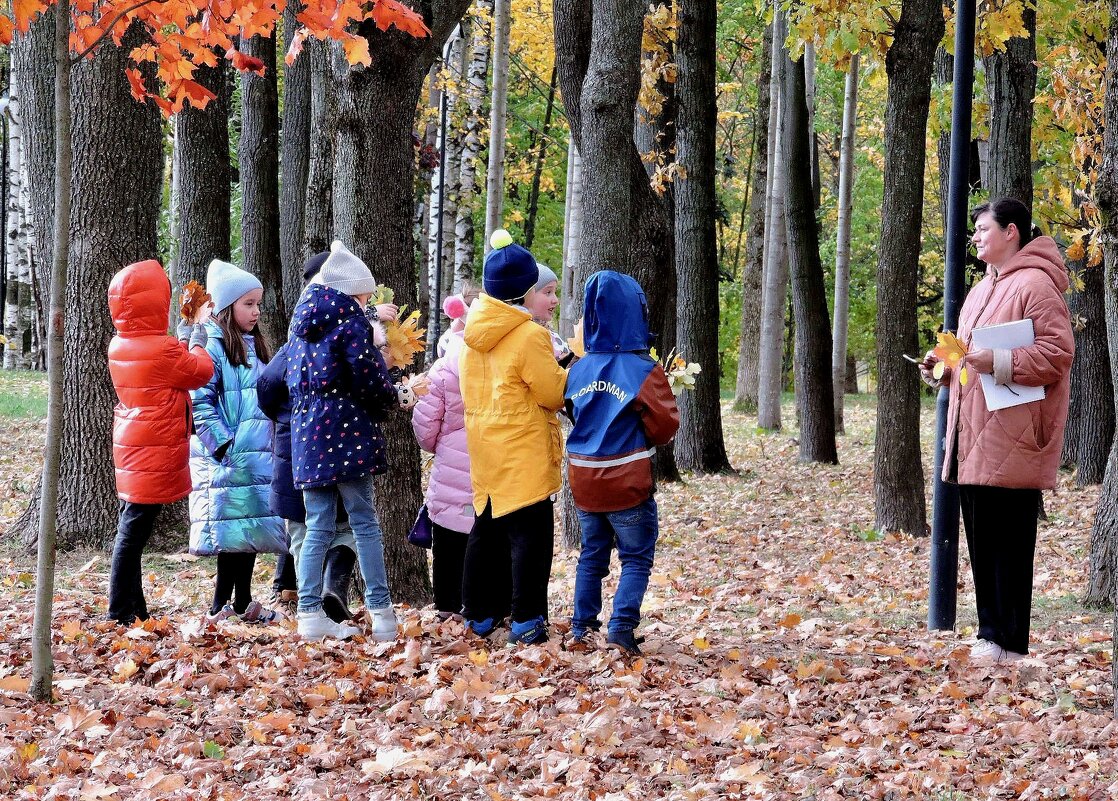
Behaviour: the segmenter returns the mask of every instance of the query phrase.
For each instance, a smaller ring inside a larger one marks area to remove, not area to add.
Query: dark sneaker
[[[619,647],[630,654],[635,656],[642,654],[638,644],[643,642],[644,638],[635,636],[632,629],[621,629],[623,630],[609,631],[607,638],[607,643]]]
[[[257,600],[252,600],[244,612],[240,616],[242,622],[250,624],[257,624],[266,625],[275,621],[278,616],[275,610],[267,608]]]
[[[547,623],[544,618],[542,616],[523,622],[512,621],[509,643],[536,644],[547,641],[548,637]]]

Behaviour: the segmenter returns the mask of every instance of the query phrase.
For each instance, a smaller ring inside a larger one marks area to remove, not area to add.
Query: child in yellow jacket
[[[566,372],[558,365],[547,330],[536,324],[525,307],[539,279],[539,269],[530,252],[514,243],[506,231],[496,231],[484,267],[484,292],[472,307],[466,324],[460,370],[476,521],[467,543],[463,576],[463,613],[472,631],[486,637],[507,612],[511,586],[511,642],[536,643],[547,639],[547,589],[552,561],[554,534],[553,499],[561,486],[562,441],[556,413],[563,407]]]

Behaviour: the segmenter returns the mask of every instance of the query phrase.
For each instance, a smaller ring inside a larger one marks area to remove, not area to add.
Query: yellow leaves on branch
[[[132,67],[126,73],[131,92],[138,101],[153,100],[168,117],[188,104],[203,109],[216,95],[192,79],[197,65],[215,65],[214,51],[224,54],[237,70],[264,75],[265,63],[236,49],[236,41],[257,35],[271,37],[286,0],[261,0],[249,3],[232,0],[72,0],[70,48],[74,56],[86,56],[109,39],[119,45],[126,30],[135,22],[141,23],[147,35],[145,44],[133,49],[129,55],[134,64],[153,63],[157,66],[154,80]],[[349,64],[369,66],[372,60],[367,40],[350,32],[357,25],[369,19],[383,32],[394,27],[406,35],[422,38],[430,33],[421,15],[398,0],[307,0],[297,19],[301,25],[285,60],[291,64],[308,35],[342,41]],[[27,32],[33,20],[52,4],[43,0],[13,0],[11,17],[0,14],[0,45],[10,43],[14,31]]]
[[[420,315],[419,311],[415,310],[401,321],[385,321],[386,345],[382,348],[388,368],[408,368],[414,361],[415,355],[425,350],[425,339],[426,329],[417,327]],[[403,307],[399,312],[403,314]]]

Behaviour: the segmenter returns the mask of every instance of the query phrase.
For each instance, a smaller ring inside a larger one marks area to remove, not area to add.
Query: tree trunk
[[[310,155],[311,117],[311,76],[312,64],[305,52],[283,69],[283,113],[281,139],[282,156],[281,161],[279,212],[280,254],[284,308],[288,314],[294,309],[302,289],[302,267],[306,257],[304,253],[304,237]],[[297,15],[304,4],[291,0],[286,6],[283,19],[284,33],[284,54],[288,51],[298,25]]]
[[[120,47],[108,42],[72,69],[73,169],[65,340],[62,451],[65,455],[58,487],[57,535],[60,546],[82,545],[100,547],[113,538],[118,512],[111,449],[112,410],[116,401],[105,359],[105,349],[114,329],[101,304],[88,302],[88,298],[106,298],[110,278],[125,264],[158,257],[157,232],[163,171],[161,120],[154,103],[139,104],[132,99],[125,73],[128,52],[143,41],[138,25],[131,28]],[[41,487],[37,488],[31,505],[15,526],[30,543],[39,531]],[[113,181],[105,180],[105,165],[112,165]]]
[[[493,0],[493,44],[492,48],[493,70],[492,90],[490,110],[490,130],[486,193],[486,216],[484,252],[489,253],[492,233],[503,226],[504,170],[509,64],[510,55],[509,48],[511,0]]]
[[[21,93],[16,75],[13,71],[9,89],[8,134],[5,143],[8,149],[5,208],[5,265],[3,332],[6,342],[3,349],[2,365],[4,369],[30,369],[32,365],[32,349],[35,335],[34,290],[32,271],[32,242],[33,232],[31,224],[29,182],[25,154],[27,146],[23,131],[21,107]]]
[[[279,130],[276,45],[275,37],[254,36],[241,42],[242,51],[265,62],[265,74],[261,76],[251,72],[241,73],[243,118],[238,157],[243,202],[241,223],[242,267],[259,278],[265,288],[260,327],[273,347],[285,341],[290,313],[284,297],[284,284],[280,258],[279,227]]]
[[[784,164],[787,193],[785,210],[795,326],[795,380],[799,396],[801,413],[799,447],[799,460],[834,464],[838,462],[835,432],[834,392],[832,384],[831,359],[832,346],[822,262],[820,257],[811,169],[811,156],[808,108],[805,87],[805,64],[803,59],[794,62],[786,56],[782,78],[782,99],[786,105],[784,142],[787,154]]]
[[[840,155],[834,308],[832,360],[832,377],[834,397],[835,428],[837,433],[845,433],[843,412],[847,370],[847,346],[848,342],[851,220],[853,210],[854,152],[856,128],[859,56],[856,52],[851,58],[846,78]]]
[[[1064,464],[1076,467],[1076,485],[1081,486],[1102,483],[1115,426],[1112,379],[1107,349],[1107,328],[1105,306],[1104,265],[1081,268],[1083,290],[1067,296],[1075,337],[1075,355],[1071,375],[1070,403],[1063,456]]]
[[[178,237],[177,255],[172,262],[172,285],[175,298],[187,282],[194,280],[204,284],[208,264],[213,258],[230,259],[231,209],[231,171],[229,157],[229,98],[227,93],[224,60],[219,60],[216,67],[197,66],[194,79],[217,95],[203,111],[187,105],[175,118],[175,174],[179,189],[174,195]],[[177,303],[172,303],[172,317],[177,318]]]
[[[1118,59],[1111,59],[1106,65],[1104,110],[1103,161],[1096,188],[1096,198],[1101,212],[1105,270],[1105,305],[1111,376],[1118,377],[1118,297],[1115,289],[1118,285]],[[1113,604],[1114,622],[1118,627],[1118,605],[1115,601],[1114,571],[1118,566],[1118,436],[1112,442],[1105,478],[1097,506],[1092,535],[1092,577],[1096,574],[1094,563],[1098,561],[1099,584],[1109,584],[1109,593],[1101,586],[1090,588],[1087,596]],[[1109,0],[1108,7],[1110,14],[1107,43],[1107,52],[1118,53],[1118,0]],[[1118,718],[1118,637],[1112,637],[1112,672],[1113,714]],[[1118,417],[1118,390],[1114,395]]]
[[[997,51],[984,59],[986,78],[987,95],[990,99],[990,113],[989,160],[986,183],[991,197],[1013,197],[1031,209],[1033,197],[1031,138],[1033,123],[1033,104],[1037,82],[1036,49],[1036,6],[1028,2],[1022,4],[1022,19],[1027,35],[1007,40],[1005,51]]]
[[[574,328],[578,315],[576,309],[580,304],[578,299],[575,279],[577,270],[578,252],[582,237],[582,177],[581,160],[572,134],[568,149],[568,165],[566,185],[563,269],[559,334],[566,339],[573,336]]]
[[[333,237],[333,179],[336,130],[336,89],[329,44],[310,37],[305,43],[302,58],[309,59],[311,88],[310,146],[303,237],[303,259],[328,250]]]
[[[35,604],[32,637],[32,675],[29,694],[38,702],[53,701],[53,664],[51,625],[55,576],[55,553],[59,505],[59,486],[63,477],[60,465],[64,434],[65,320],[65,294],[67,283],[70,239],[72,162],[71,68],[69,47],[70,9],[69,0],[59,0],[57,6],[60,23],[56,26],[54,57],[56,120],[55,196],[60,200],[55,210],[55,235],[51,276],[50,317],[49,336],[46,342],[49,380],[47,431],[41,487],[37,557]]]
[[[926,516],[919,436],[920,414],[920,384],[917,372],[901,355],[919,352],[916,311],[926,159],[926,129],[930,103],[931,75],[936,48],[943,34],[942,4],[936,0],[906,0],[885,62],[888,79],[885,132],[885,165],[882,225],[877,272],[877,314],[878,422],[876,427],[874,476],[876,525],[880,529],[924,536]]]
[[[373,60],[370,68],[347,70],[340,84],[334,215],[338,233],[369,266],[377,279],[394,289],[397,303],[415,307],[417,298],[416,245],[413,232],[415,155],[411,136],[423,82],[446,39],[469,5],[468,0],[435,0],[425,16],[433,35],[419,40],[393,29],[383,32],[367,21],[360,31],[369,41]],[[389,473],[375,480],[375,503],[385,536],[386,558],[394,600],[423,605],[431,597],[425,552],[407,543],[406,536],[423,498],[418,450],[407,414],[394,414],[382,426],[389,456]],[[382,214],[367,214],[372,207],[385,210]]]
[[[528,214],[525,226],[524,246],[530,250],[534,237],[540,187],[551,124],[557,86],[557,71],[553,65],[545,110],[545,114],[539,139],[539,147],[536,158],[529,198]]]
[[[775,136],[770,144],[773,151],[773,170],[766,223],[760,341],[758,361],[758,428],[775,431],[781,429],[781,402],[785,317],[788,277],[786,254],[787,239],[784,208],[786,170],[781,167],[784,163],[784,104],[781,98],[781,79],[786,51],[785,41],[786,21],[783,13],[776,13],[774,24],[770,91],[772,100],[770,110],[775,122],[769,124]]]
[[[950,138],[950,125],[944,125],[937,138],[937,153],[939,186],[938,190],[940,218],[942,229],[947,232],[947,208],[949,192]],[[953,82],[953,57],[942,45],[937,48],[934,59],[933,74],[935,84],[944,96],[949,92],[948,88]],[[949,0],[948,5],[953,7],[953,0]]]
[[[469,34],[471,40],[470,57],[466,75],[466,102],[468,107],[462,137],[457,214],[455,224],[455,257],[454,262],[455,290],[460,289],[463,281],[472,280],[475,274],[474,260],[475,242],[474,214],[479,194],[477,171],[481,146],[481,131],[484,126],[483,113],[489,63],[490,41],[488,30],[476,19],[470,23]],[[494,0],[476,0],[475,5],[479,12],[492,11]]]
[[[746,257],[742,272],[742,302],[738,365],[736,377],[734,409],[754,414],[757,409],[762,285],[764,270],[767,202],[770,195],[769,185],[774,171],[773,162],[775,151],[771,144],[775,134],[776,116],[770,113],[771,106],[772,50],[773,27],[771,23],[766,29],[761,50],[757,89],[758,98],[755,113],[756,141],[749,213],[749,227],[746,245]]]
[[[677,464],[683,469],[709,473],[731,470],[723,438],[720,398],[718,333],[719,327],[719,276],[716,231],[715,143],[717,118],[715,98],[717,13],[715,0],[680,0],[676,44],[678,114],[677,119],[677,160],[682,168],[675,183],[675,231],[678,298],[677,349],[688,358],[706,366],[708,371],[692,390],[679,396],[681,424],[676,443]]]

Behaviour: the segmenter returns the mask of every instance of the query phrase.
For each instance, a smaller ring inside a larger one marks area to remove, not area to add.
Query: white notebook
[[[1035,339],[1033,322],[1029,317],[1018,321],[976,328],[971,331],[971,349],[1012,349],[1032,345]],[[993,374],[979,374],[988,410],[994,411],[1040,400],[1045,397],[1045,387],[1024,386],[1013,382],[1005,385],[997,385]]]

